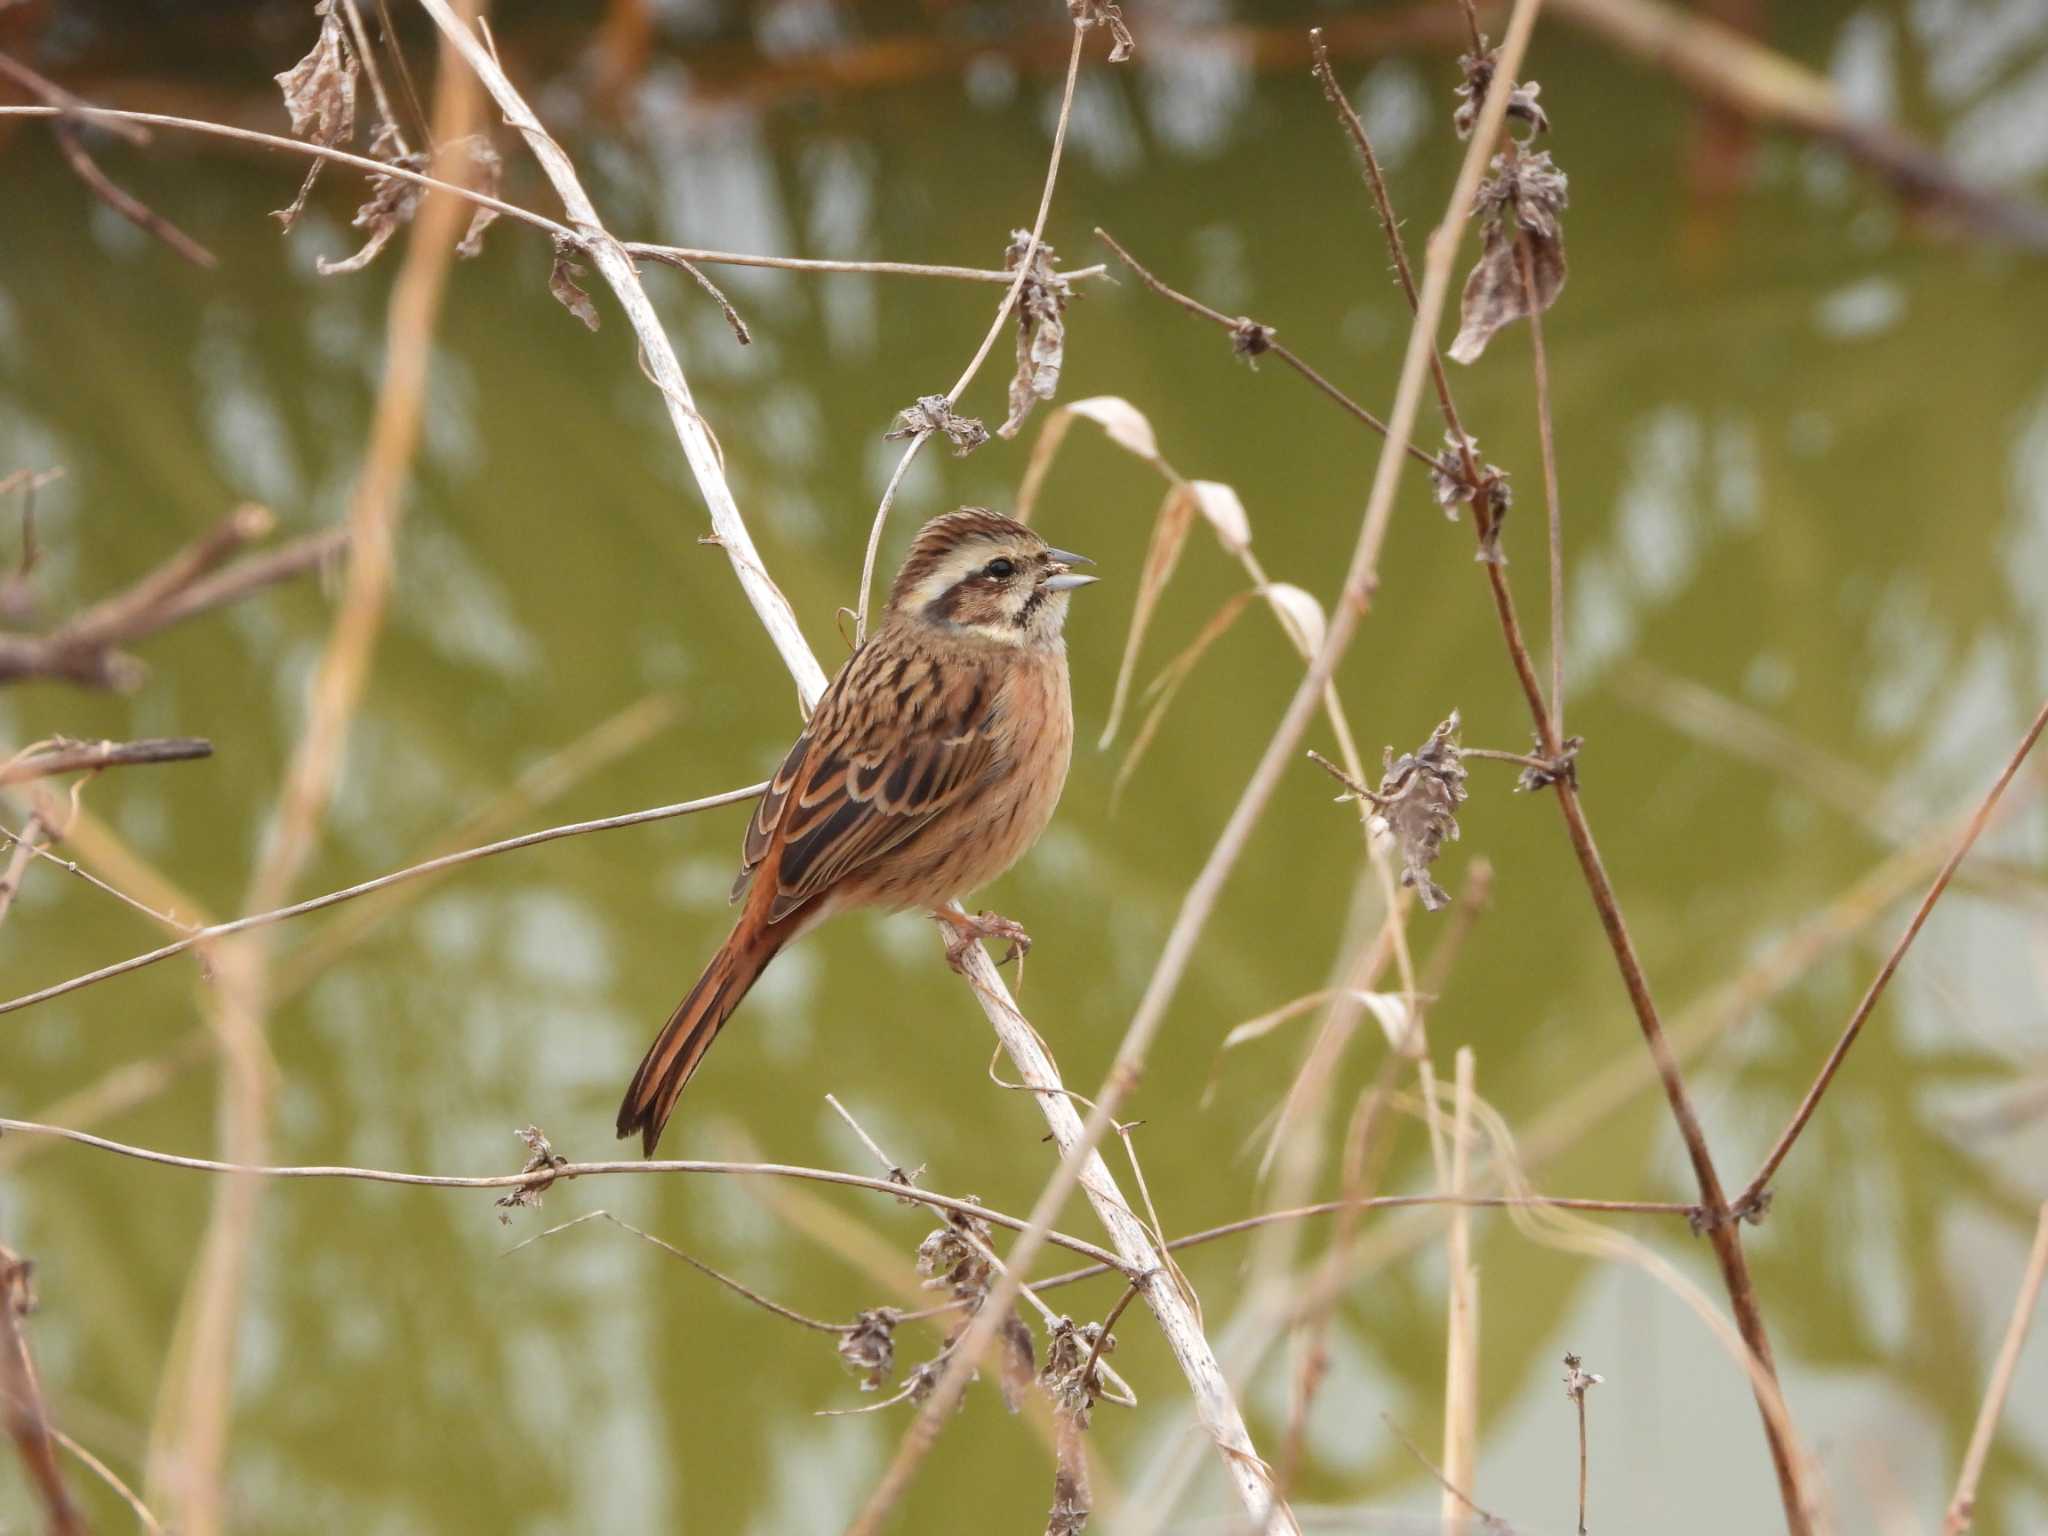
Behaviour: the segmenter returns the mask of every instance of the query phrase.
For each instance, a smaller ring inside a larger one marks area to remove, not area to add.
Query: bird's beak
[[[1065,569],[1060,569],[1039,583],[1041,589],[1055,593],[1074,590],[1096,582],[1099,578],[1089,575],[1077,574]],[[1075,565],[1089,565],[1095,563],[1087,557],[1059,549],[1047,549],[1047,556],[1060,567],[1069,567]]]

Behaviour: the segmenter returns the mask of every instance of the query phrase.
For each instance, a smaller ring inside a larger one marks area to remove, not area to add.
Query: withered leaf
[[[1063,317],[1072,292],[1066,278],[1054,270],[1056,255],[1052,247],[1041,241],[1033,252],[1030,231],[1017,230],[1005,255],[1005,270],[1016,271],[1029,252],[1032,258],[1018,293],[1015,310],[1018,328],[1016,372],[1009,389],[1009,416],[997,432],[1006,439],[1016,436],[1037,401],[1053,399],[1063,365],[1064,341]]]
[[[956,456],[964,457],[988,441],[988,432],[980,420],[956,414],[951,401],[944,395],[922,396],[911,406],[899,411],[891,427],[884,435],[884,441],[902,440],[925,433],[939,433],[952,443]]]
[[[1068,0],[1069,13],[1076,26],[1084,31],[1100,26],[1107,28],[1113,41],[1107,62],[1120,63],[1130,59],[1135,49],[1134,38],[1122,14],[1121,7],[1112,0]]]
[[[1461,100],[1453,119],[1455,131],[1461,140],[1470,137],[1497,69],[1497,50],[1486,50],[1481,53],[1460,55],[1459,62],[1464,81],[1455,89]],[[1541,84],[1534,81],[1520,83],[1511,93],[1505,111],[1509,121],[1521,121],[1530,127],[1532,134],[1549,131],[1547,115],[1537,102]]]
[[[599,316],[587,293],[575,280],[585,269],[571,258],[578,248],[573,241],[557,235],[554,242],[554,255],[548,284],[550,293],[572,314],[582,321],[590,331],[599,329]]]
[[[358,65],[334,0],[320,0],[314,11],[321,20],[320,34],[312,50],[289,70],[275,75],[291,120],[292,133],[329,149],[352,139],[354,131],[355,93]],[[287,231],[300,215],[325,162],[314,157],[296,197],[287,208],[272,213]]]
[[[475,133],[457,142],[466,150],[474,173],[467,181],[473,190],[496,197],[502,187],[503,160],[485,135]],[[463,259],[473,259],[482,253],[485,231],[500,217],[498,210],[475,204],[469,227],[455,249]],[[449,150],[459,146],[450,144]]]
[[[999,1384],[1006,1407],[1013,1414],[1022,1411],[1036,1377],[1034,1347],[1029,1327],[1013,1308],[998,1329],[1001,1355]]]
[[[894,1309],[884,1307],[865,1311],[858,1314],[850,1331],[841,1336],[837,1348],[838,1355],[853,1373],[861,1377],[860,1389],[865,1392],[875,1391],[889,1379],[894,1367],[894,1331],[901,1318]]]
[[[357,210],[352,226],[370,231],[367,241],[354,255],[339,261],[316,259],[316,269],[323,275],[337,275],[357,272],[368,266],[399,229],[411,221],[426,190],[417,183],[397,176],[379,175],[371,177],[371,195]],[[396,167],[417,172],[425,171],[429,158],[423,153],[397,154],[397,131],[388,125],[380,129],[371,149],[372,156]]]
[[[1231,333],[1233,354],[1256,369],[1256,359],[1272,349],[1276,333],[1274,328],[1246,317],[1241,317],[1234,325]]]
[[[1459,747],[1460,715],[1454,709],[1417,751],[1395,759],[1388,748],[1385,771],[1375,798],[1375,820],[1394,837],[1403,861],[1402,885],[1414,887],[1426,910],[1435,911],[1450,903],[1450,895],[1430,878],[1428,868],[1438,858],[1443,844],[1460,836],[1454,811],[1467,797],[1466,778]]]
[[[1468,365],[1480,357],[1494,333],[1514,320],[1549,310],[1561,291],[1567,274],[1560,216],[1568,201],[1566,176],[1554,166],[1549,152],[1518,152],[1493,158],[1491,173],[1480,187],[1475,212],[1483,222],[1484,240],[1481,257],[1469,276],[1461,300],[1461,328],[1447,352],[1454,360]],[[1519,250],[1529,253],[1529,271],[1525,274]]]

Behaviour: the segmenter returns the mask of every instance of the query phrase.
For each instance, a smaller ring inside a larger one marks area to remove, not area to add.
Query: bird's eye
[[[998,558],[986,564],[984,574],[993,579],[1002,580],[1013,576],[1015,572],[1015,564],[1009,558]]]

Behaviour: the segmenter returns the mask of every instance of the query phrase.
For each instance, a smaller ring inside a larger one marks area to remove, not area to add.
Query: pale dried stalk
[[[420,1],[468,60],[512,124],[523,132],[574,222],[586,233],[586,252],[619,300],[669,408],[670,419],[712,515],[713,525],[753,606],[795,680],[806,711],[824,690],[826,677],[805,642],[787,601],[766,576],[724,476],[723,466],[690,400],[682,369],[628,257],[604,232],[572,165],[486,50],[452,15],[445,0]],[[1155,1250],[1093,1146],[1075,1154],[1082,1129],[1048,1053],[1009,995],[985,950],[976,945],[966,952],[964,968],[981,1006],[1025,1082],[1040,1091],[1036,1095],[1066,1161],[1103,1221],[1123,1262],[1134,1272],[1156,1274],[1143,1290],[1223,1458],[1227,1474],[1254,1517],[1262,1516],[1265,1493],[1250,1435],[1192,1308],[1171,1283],[1160,1283]],[[1016,1283],[1032,1255],[1012,1253],[1003,1306],[1014,1304]]]
[[[1323,645],[1298,688],[1222,834],[1185,899],[1093,1111],[1072,1144],[1032,1211],[1032,1227],[1011,1252],[1014,1270],[1026,1268],[1039,1245],[1036,1228],[1050,1224],[1137,1081],[1209,915],[1283,772],[1292,764],[1301,736],[1352,637],[1377,580],[1377,562],[1406,458],[1397,447],[1412,435],[1428,361],[1434,356],[1434,331],[1448,293],[1457,246],[1491,145],[1503,121],[1508,91],[1491,91],[1438,231],[1431,239],[1417,318],[1411,328],[1393,410],[1351,563]],[[966,1377],[993,1334],[996,1318],[1014,1299],[1013,1276],[1000,1283],[954,1356],[899,1454],[898,1463],[922,1453],[910,1448],[935,1433],[965,1387]],[[1517,0],[1500,55],[1500,78],[1513,79],[1525,51],[1541,0]],[[1265,1490],[1265,1473],[1244,1467],[1254,1488]],[[1292,1516],[1283,1508],[1272,1511],[1277,1523],[1293,1528]],[[1268,1513],[1262,1502],[1252,1509],[1262,1523]]]
[[[670,420],[709,512],[716,541],[725,550],[743,590],[789,671],[795,677],[806,711],[823,692],[828,680],[804,639],[792,609],[767,574],[725,476],[721,456],[695,407],[684,372],[627,251],[604,227],[570,159],[539,121],[492,55],[446,0],[419,1],[490,93],[510,126],[521,134],[564,205],[572,238],[615,294],[667,407]]]
[[[1461,1203],[1452,1205],[1447,1237],[1448,1281],[1446,1368],[1443,1474],[1449,1483],[1468,1492],[1474,1487],[1479,1390],[1478,1280],[1471,1254],[1470,1207]],[[1455,1057],[1455,1098],[1449,1194],[1461,1202],[1470,1192],[1470,1152],[1475,1132],[1473,1123],[1475,1056],[1470,1047],[1461,1047]],[[1467,1528],[1468,1503],[1446,1490],[1441,1506],[1444,1531],[1453,1536]]]
[[[1971,1528],[1979,1483],[2043,1285],[2048,1276],[2048,1201],[2040,1209],[2036,1232],[2013,1312],[1982,1401],[1943,1527],[1943,1536],[1959,1536]]]
[[[433,334],[466,214],[461,200],[429,193],[417,214],[388,308],[386,360],[364,464],[347,516],[351,549],[341,601],[313,683],[308,721],[291,760],[268,847],[250,883],[247,906],[273,909],[289,894],[313,852],[384,622],[392,582],[396,533],[421,427]],[[213,1536],[223,1527],[226,1456],[233,1395],[235,1345],[260,1196],[260,1181],[232,1177],[219,1186],[162,1388],[148,1459],[151,1498],[187,1536]],[[270,987],[268,943],[259,935],[223,949],[215,1024],[223,1050],[221,1143],[229,1162],[257,1164],[267,1156],[274,1091],[274,1068],[265,1036]],[[443,49],[431,137],[445,146],[466,138],[479,118],[479,92]]]

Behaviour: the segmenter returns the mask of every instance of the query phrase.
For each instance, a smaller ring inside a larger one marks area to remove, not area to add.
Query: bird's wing
[[[746,836],[735,900],[765,863],[776,885],[769,920],[777,921],[897,846],[978,787],[995,762],[996,690],[979,666],[950,663],[941,671],[926,658],[871,645],[851,659],[822,700],[762,798]]]

